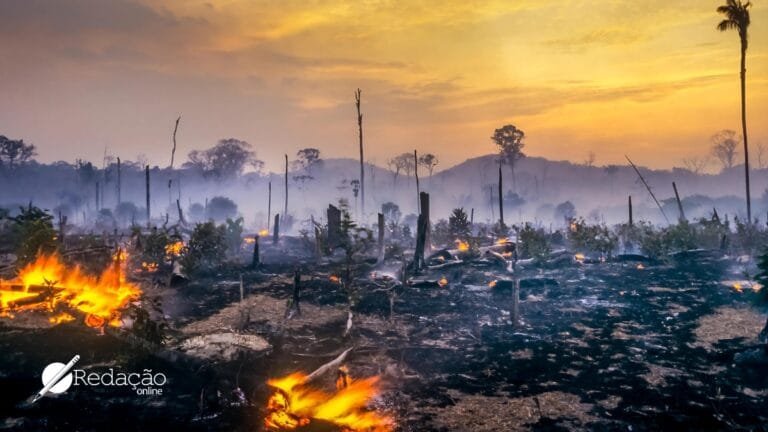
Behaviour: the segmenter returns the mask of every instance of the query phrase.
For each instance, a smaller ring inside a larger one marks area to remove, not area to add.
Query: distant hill
[[[627,196],[632,195],[636,218],[663,224],[664,218],[629,165],[606,167],[586,166],[565,161],[553,161],[536,157],[525,157],[516,166],[514,180],[508,166],[503,167],[506,222],[534,221],[545,225],[563,223],[553,218],[555,205],[570,200],[581,217],[614,223],[625,221],[627,217]],[[181,196],[180,202],[185,209],[194,203],[204,204],[207,199],[219,195],[234,199],[249,226],[259,227],[266,224],[268,182],[272,182],[272,215],[284,211],[284,173],[247,174],[236,180],[223,183],[202,179],[189,169],[171,170],[155,168],[151,170],[152,217],[175,213],[175,200]],[[745,213],[743,168],[738,166],[717,175],[697,174],[682,169],[664,170],[640,169],[664,207],[669,220],[677,219],[677,208],[671,183],[676,181],[688,218],[708,216],[716,206],[721,216]],[[420,170],[420,189],[430,193],[433,219],[446,218],[454,207],[474,209],[475,221],[492,221],[498,218],[498,167],[495,154],[470,159],[429,176],[424,169]],[[11,207],[32,201],[49,209],[62,209],[81,219],[95,208],[95,184],[83,181],[70,165],[62,163],[47,165],[33,163],[16,169],[13,173],[0,172],[4,187],[0,188],[0,207]],[[354,158],[325,159],[308,172],[289,172],[289,213],[301,220],[313,215],[321,220],[328,205],[344,198],[357,216],[362,209],[358,199],[357,207],[350,182],[359,177],[359,164]],[[399,205],[403,215],[416,212],[417,201],[415,179],[402,173],[397,177],[386,168],[366,164],[366,213],[368,220],[373,220],[382,203],[390,201]],[[133,167],[123,167],[122,198],[142,208],[145,199],[143,171]],[[764,221],[768,210],[768,169],[752,171],[753,212]],[[116,183],[113,175],[100,179],[103,207],[114,208],[116,204]],[[173,179],[171,192],[167,187],[169,179]]]

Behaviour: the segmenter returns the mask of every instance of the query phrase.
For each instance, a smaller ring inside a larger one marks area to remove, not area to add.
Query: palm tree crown
[[[716,12],[723,14],[727,17],[717,25],[718,30],[723,31],[734,29],[738,31],[744,50],[746,50],[748,44],[747,29],[750,23],[750,14],[748,9],[752,6],[750,1],[744,2],[740,0],[727,0],[726,4],[718,7]]]

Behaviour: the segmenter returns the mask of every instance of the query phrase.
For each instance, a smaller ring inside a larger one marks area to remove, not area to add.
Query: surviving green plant
[[[212,221],[197,224],[194,229],[187,245],[183,250],[180,262],[184,268],[188,273],[192,273],[206,271],[210,271],[223,264],[226,257],[227,246],[226,237],[226,227],[223,225],[216,226]]]
[[[519,253],[521,258],[528,258],[543,259],[547,257],[551,250],[547,234],[542,228],[537,228],[526,222],[522,228],[514,227],[516,229],[520,247]]]
[[[454,208],[448,220],[448,230],[451,236],[455,239],[466,240],[471,234],[471,225],[468,216],[463,208]]]
[[[571,219],[569,238],[572,247],[582,251],[597,252],[609,257],[617,247],[618,243],[618,237],[604,224],[589,225],[583,218]]]
[[[758,273],[755,278],[756,280],[762,287],[757,293],[757,297],[756,299],[759,304],[764,305],[768,304],[768,248],[766,248],[758,259]]]
[[[25,264],[34,261],[39,254],[49,254],[58,250],[59,246],[57,239],[57,234],[53,226],[53,216],[41,209],[34,206],[30,203],[28,207],[20,207],[20,213],[16,216],[7,218],[12,222],[11,229],[12,242],[20,264]]]
[[[227,218],[225,222],[225,232],[227,248],[230,253],[235,254],[239,251],[242,241],[242,236],[244,229],[244,219],[240,217],[236,219]]]

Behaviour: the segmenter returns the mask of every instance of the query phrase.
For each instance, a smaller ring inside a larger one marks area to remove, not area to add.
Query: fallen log
[[[305,384],[310,382],[320,377],[329,371],[338,368],[341,364],[346,358],[349,353],[355,348],[351,347],[344,351],[338,356],[334,359],[324,364],[319,367],[314,371],[307,376],[304,382]]]

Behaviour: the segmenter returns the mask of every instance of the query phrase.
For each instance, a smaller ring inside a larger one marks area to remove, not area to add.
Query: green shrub
[[[546,232],[541,228],[536,228],[527,222],[522,228],[516,228],[520,247],[520,258],[530,258],[543,259],[548,256],[548,255],[551,250]]]
[[[597,252],[607,256],[611,255],[618,245],[618,237],[604,224],[589,225],[582,217],[571,221],[569,239],[573,247],[582,251]]]
[[[227,248],[226,237],[226,227],[223,225],[217,226],[211,221],[203,223],[197,224],[193,231],[187,246],[183,250],[180,262],[188,273],[193,273],[203,271],[210,271],[221,265],[225,260]]]
[[[53,226],[53,216],[41,209],[30,204],[27,208],[21,206],[19,215],[9,218],[12,223],[11,227],[14,249],[20,264],[23,265],[33,261],[40,253],[49,254],[58,250],[59,246],[57,239],[57,233]]]

